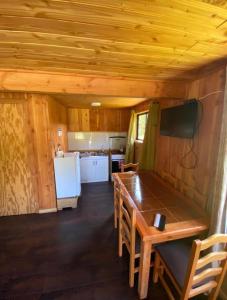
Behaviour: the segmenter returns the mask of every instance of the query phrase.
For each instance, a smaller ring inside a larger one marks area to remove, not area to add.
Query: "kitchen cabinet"
[[[96,131],[121,132],[128,131],[130,116],[130,110],[128,109],[103,109],[97,108],[99,109],[91,109],[90,112],[90,125],[91,131]]]
[[[90,131],[90,124],[89,109],[83,109],[69,108],[68,111],[68,131],[74,132],[77,131]]]
[[[80,160],[81,180],[82,183],[95,182],[99,182],[108,181],[109,179],[109,167],[108,156],[89,156],[87,157],[82,157]]]
[[[126,108],[122,109],[118,109],[98,108],[85,109],[69,108],[68,111],[68,131],[85,131],[116,132],[123,132],[128,131],[130,116],[130,109]]]
[[[93,176],[94,178],[93,171],[93,160],[86,158],[81,158],[80,161],[81,178],[81,183],[92,182]]]

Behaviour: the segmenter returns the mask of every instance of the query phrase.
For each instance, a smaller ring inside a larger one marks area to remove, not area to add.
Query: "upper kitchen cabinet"
[[[68,111],[68,131],[90,131],[90,120],[89,116],[90,114],[89,109],[85,109],[69,108]]]
[[[121,109],[120,112],[120,131],[128,131],[130,119],[131,114],[131,110],[129,109]]]
[[[106,110],[97,108],[93,108],[91,109],[90,110],[90,125],[91,131],[106,131],[106,119],[105,114]]]
[[[85,109],[70,108],[68,111],[68,131],[89,131],[112,132],[114,131],[119,132],[123,132],[128,131],[130,116],[130,109],[115,109],[99,108]]]

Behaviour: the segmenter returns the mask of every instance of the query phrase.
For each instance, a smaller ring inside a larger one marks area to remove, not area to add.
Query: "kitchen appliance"
[[[121,170],[121,164],[124,163],[125,156],[125,152],[126,144],[127,137],[123,136],[113,136],[109,138],[110,157],[110,174],[118,172],[122,171]]]
[[[79,152],[72,153],[64,153],[64,157],[54,157],[54,166],[55,176],[56,190],[58,209],[61,209],[65,207],[77,207],[77,200],[80,195],[81,191],[80,167]]]
[[[125,154],[111,154],[111,173],[121,172],[121,164],[124,164]]]

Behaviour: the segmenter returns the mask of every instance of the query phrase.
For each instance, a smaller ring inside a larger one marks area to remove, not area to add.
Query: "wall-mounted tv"
[[[185,104],[177,106],[164,109],[161,110],[160,133],[161,135],[168,136],[184,138],[192,138],[195,133],[197,128],[198,108],[199,103],[195,99],[191,99],[187,101],[186,100]]]

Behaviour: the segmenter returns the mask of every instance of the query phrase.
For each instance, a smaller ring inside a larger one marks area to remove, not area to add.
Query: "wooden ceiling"
[[[124,97],[112,97],[97,95],[79,95],[81,94],[73,95],[68,95],[61,94],[57,95],[53,95],[55,96],[53,97],[65,106],[69,107],[86,108],[92,108],[91,103],[94,102],[99,102],[101,103],[101,107],[112,108],[122,108],[131,107],[136,105],[146,100],[146,98]]]
[[[132,0],[13,0],[11,1],[0,1],[0,69],[27,69],[41,71],[72,72],[80,74],[150,79],[192,78],[196,73],[192,71],[203,66],[226,58],[227,36],[227,1],[220,0]]]

